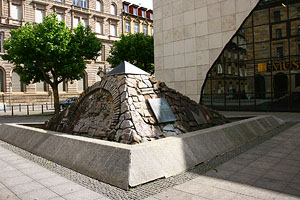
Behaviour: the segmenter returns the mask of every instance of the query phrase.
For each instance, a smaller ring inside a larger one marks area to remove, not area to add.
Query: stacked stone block
[[[107,77],[100,82],[98,82],[84,92],[76,102],[67,109],[52,118],[46,125],[47,129],[66,133],[91,137],[128,144],[136,144],[170,136],[174,136],[188,132],[226,123],[226,119],[216,112],[196,103],[185,96],[174,90],[167,87],[165,83],[155,80],[152,76],[142,75],[116,75]],[[175,122],[159,124],[156,119],[149,105],[147,100],[155,98],[165,98],[170,106],[176,118]]]

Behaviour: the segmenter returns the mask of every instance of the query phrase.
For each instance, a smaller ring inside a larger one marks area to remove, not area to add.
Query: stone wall
[[[154,37],[155,43],[155,72],[156,78],[165,82],[170,87],[175,89],[183,94],[188,96],[197,102],[199,102],[202,87],[208,71],[212,66],[224,47],[235,33],[249,14],[257,4],[259,0],[163,0],[154,0],[154,14],[155,33]]]
[[[52,118],[46,125],[48,129],[56,131],[96,138],[128,144],[136,144],[170,136],[174,136],[188,132],[226,123],[226,119],[214,111],[196,103],[180,93],[167,87],[165,83],[157,81],[153,77],[144,75],[120,75],[106,77],[100,82],[98,82],[84,92],[76,102],[67,109]],[[149,105],[147,99],[165,98],[170,106],[176,118],[176,122],[159,124],[156,119]]]

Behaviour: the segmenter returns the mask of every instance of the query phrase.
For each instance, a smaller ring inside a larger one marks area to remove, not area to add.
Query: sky
[[[153,9],[153,0],[127,0],[125,1],[138,5],[142,4],[141,5],[141,6],[146,8]]]

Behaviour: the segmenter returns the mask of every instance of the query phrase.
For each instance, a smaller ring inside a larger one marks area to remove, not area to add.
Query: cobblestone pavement
[[[125,191],[120,189],[93,179],[68,169],[16,147],[0,141],[0,200],[7,199],[93,199],[94,195],[101,195],[94,197],[100,199],[146,199],[150,200],[163,199],[300,199],[300,159],[300,118],[300,114],[290,113],[274,113],[281,118],[283,117],[289,122],[285,125],[271,132],[266,136],[250,142],[242,146],[223,155],[217,157],[186,172],[173,177],[162,179]],[[21,118],[23,123],[31,121],[25,117],[16,119],[11,117],[10,121],[17,122]],[[226,112],[225,115],[240,117],[243,114],[234,112]],[[250,116],[260,115],[265,113],[245,113],[245,115]],[[23,195],[17,193],[13,188],[18,188]],[[66,186],[62,180],[72,185],[70,187]],[[92,192],[93,195],[89,196],[84,191]],[[35,121],[41,121],[43,118],[36,117]],[[8,185],[11,183],[15,182],[18,185]],[[51,183],[55,185],[48,186],[47,182]],[[47,178],[47,181],[42,182],[40,181]],[[55,178],[51,179],[50,173]],[[69,194],[62,194],[67,191]],[[39,198],[33,195],[40,195]],[[4,120],[0,118],[0,123]],[[64,188],[72,188],[68,190]],[[54,194],[58,196],[50,196]]]

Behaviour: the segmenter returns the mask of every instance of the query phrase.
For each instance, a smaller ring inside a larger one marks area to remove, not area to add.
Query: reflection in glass
[[[205,83],[202,92],[201,103],[216,109],[229,110],[250,110],[273,111],[300,111],[300,1],[287,1],[283,7],[282,1],[276,0],[260,1],[260,3],[236,33],[230,42],[228,43],[208,74],[209,79]]]

